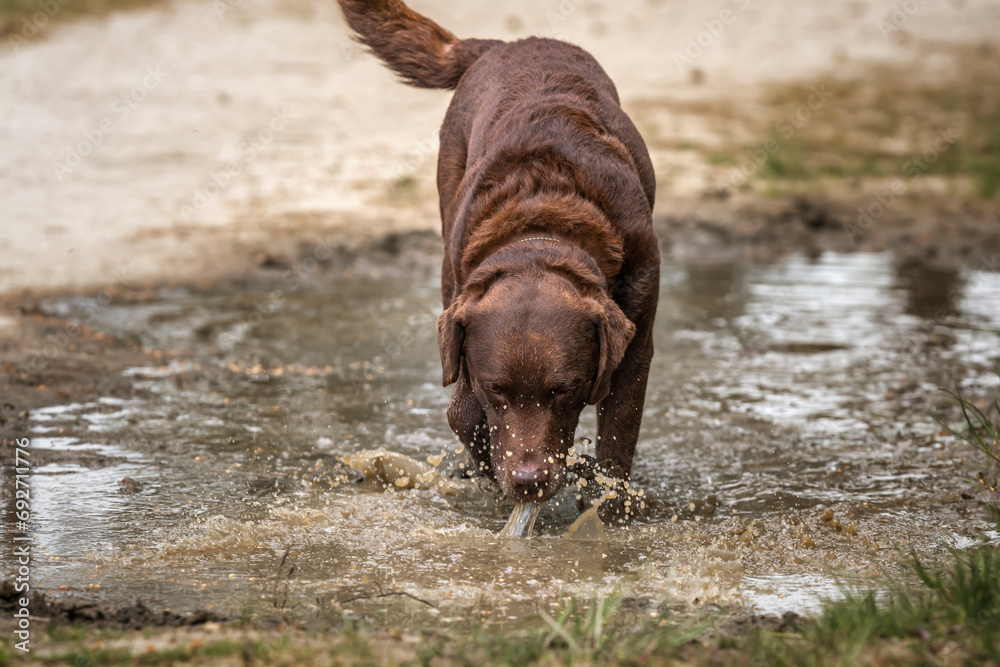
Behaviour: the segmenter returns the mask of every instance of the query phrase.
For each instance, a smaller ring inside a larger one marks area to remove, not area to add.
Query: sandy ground
[[[33,289],[94,289],[124,281],[208,279],[254,266],[264,256],[303,243],[353,243],[395,231],[438,228],[434,175],[437,128],[451,95],[406,88],[350,41],[334,2],[261,0],[202,2],[178,0],[170,4],[67,24],[22,44],[4,43],[0,49],[0,182],[4,184],[0,222],[0,294]],[[532,34],[562,37],[590,49],[617,82],[626,110],[636,110],[641,129],[648,123],[693,138],[718,130],[713,120],[671,114],[670,102],[709,100],[718,106],[750,104],[769,83],[816,78],[877,62],[908,62],[923,41],[965,44],[996,40],[1000,4],[983,0],[915,2],[912,13],[892,17],[893,2],[865,0],[852,2],[720,0],[696,3],[667,0],[508,2],[504,3],[417,1],[412,4],[460,35],[511,39]],[[652,153],[661,180],[657,213],[663,215],[692,205],[718,178],[701,159],[656,147]],[[893,21],[902,29],[885,34]]]

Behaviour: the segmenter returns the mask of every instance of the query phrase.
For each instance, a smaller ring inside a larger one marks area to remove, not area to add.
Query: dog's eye
[[[573,392],[573,387],[567,387],[559,387],[555,389],[554,393],[558,396],[565,396]]]
[[[488,388],[489,392],[495,395],[501,395],[502,391],[499,387],[495,386],[492,386]]]

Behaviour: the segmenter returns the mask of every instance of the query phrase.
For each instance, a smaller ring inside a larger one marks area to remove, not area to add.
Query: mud
[[[955,405],[936,388],[958,386],[971,397],[988,398],[998,385],[991,367],[1000,356],[1000,273],[979,267],[870,252],[843,254],[801,248],[755,256],[750,252],[666,255],[654,367],[635,477],[645,512],[629,527],[573,526],[585,496],[572,486],[541,510],[530,540],[497,540],[511,508],[486,481],[448,476],[463,456],[443,417],[449,394],[438,386],[434,323],[439,307],[435,239],[420,234],[332,257],[288,283],[309,254],[271,258],[244,280],[200,285],[122,286],[111,298],[53,293],[7,301],[3,369],[5,453],[14,437],[31,438],[37,496],[34,569],[55,619],[85,619],[91,602],[101,623],[141,610],[173,610],[164,623],[180,623],[200,610],[232,618],[262,612],[303,619],[332,607],[382,622],[401,617],[507,623],[574,590],[584,596],[634,578],[628,595],[639,605],[722,606],[741,619],[788,612],[809,615],[846,581],[862,585],[907,572],[900,564],[911,547],[930,554],[991,537],[979,503],[991,499],[989,476],[976,453],[941,433],[930,415],[955,420]],[[577,448],[585,457],[594,426],[591,414],[582,421]],[[68,328],[79,333],[45,355],[44,341]]]
[[[76,596],[54,599],[42,593],[36,592],[31,595],[30,609],[37,619],[57,624],[85,625],[94,628],[111,628],[127,630],[139,630],[152,627],[191,627],[213,622],[225,622],[227,618],[219,614],[202,610],[187,614],[179,614],[166,609],[152,610],[139,600],[133,604],[113,607],[98,601],[80,596]],[[17,601],[23,594],[16,591],[12,582],[4,581],[0,583],[0,611],[9,617],[20,607]]]
[[[827,251],[840,253],[889,251],[923,264],[943,266],[946,270],[959,266],[994,270],[1000,257],[1000,224],[997,212],[989,204],[959,203],[952,199],[925,200],[901,204],[864,229],[859,226],[859,207],[870,202],[843,194],[833,195],[798,196],[768,201],[755,196],[736,194],[721,201],[710,197],[677,204],[675,212],[657,218],[656,225],[663,243],[677,259],[711,256],[721,259],[740,258],[768,261],[797,250],[814,256]]]

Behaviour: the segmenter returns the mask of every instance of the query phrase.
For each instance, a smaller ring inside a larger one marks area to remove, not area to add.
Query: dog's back
[[[596,60],[582,48],[557,40],[533,37],[509,43],[495,43],[490,49],[483,51],[461,80],[442,128],[442,153],[465,143],[463,153],[490,163],[520,152],[531,152],[558,139],[562,153],[591,151],[588,161],[599,160],[603,154],[628,166],[633,175],[638,177],[650,210],[654,201],[655,181],[645,145],[634,126],[621,108],[614,84]],[[449,201],[452,187],[441,187],[442,202]],[[462,166],[467,169],[474,166],[465,158]]]
[[[586,198],[594,199],[610,219],[625,224],[648,225],[655,194],[655,176],[644,142],[626,114],[621,110],[615,86],[596,60],[583,49],[555,39],[531,38],[508,43],[498,40],[461,39],[397,0],[340,0],[346,19],[362,41],[408,84],[426,88],[458,89],[442,125],[438,172],[438,185],[444,236],[461,248],[469,231],[463,223],[456,226],[456,212],[469,213],[482,190],[497,186],[496,179],[516,172],[531,181],[529,161],[543,159],[547,149],[553,148],[551,159],[563,165],[548,165],[544,176],[552,182],[540,186],[551,191],[559,189],[557,173],[575,163],[602,174],[593,184],[604,192],[584,192]],[[588,190],[576,175],[570,175],[570,189]],[[453,276],[446,266],[446,283]]]

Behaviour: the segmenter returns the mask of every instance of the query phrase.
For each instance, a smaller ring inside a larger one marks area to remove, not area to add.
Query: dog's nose
[[[549,473],[548,469],[540,468],[516,468],[511,473],[510,480],[514,490],[519,495],[530,496],[537,495],[540,488],[549,478]]]

